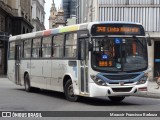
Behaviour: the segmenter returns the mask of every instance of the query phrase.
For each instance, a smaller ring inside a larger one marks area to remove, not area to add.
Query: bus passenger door
[[[15,83],[19,85],[21,85],[20,76],[20,60],[21,48],[21,44],[20,46],[19,44],[15,46]]]
[[[81,92],[85,94],[88,93],[88,39],[82,38],[84,39],[79,39],[80,43],[79,41],[79,47],[80,53],[79,51],[80,55],[79,54],[80,61],[80,80],[81,86],[80,84],[81,88],[80,86],[81,90]]]

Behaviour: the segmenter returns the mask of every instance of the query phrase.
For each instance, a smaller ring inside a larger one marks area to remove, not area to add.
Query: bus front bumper
[[[118,85],[104,86],[100,86],[94,83],[89,83],[89,96],[91,97],[106,96],[127,96],[142,94],[147,94],[147,88],[148,80],[145,84],[137,85],[124,85],[122,86]]]

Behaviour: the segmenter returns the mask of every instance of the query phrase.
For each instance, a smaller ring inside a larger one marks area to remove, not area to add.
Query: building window
[[[22,10],[21,15],[23,18],[24,16],[24,12]]]
[[[129,5],[129,0],[126,0],[126,5]]]
[[[23,27],[23,34],[25,34],[25,27]]]
[[[70,33],[72,34],[68,34],[66,35],[65,48],[65,57],[71,58],[75,58],[77,55],[77,33]]]
[[[0,22],[1,30],[2,31],[4,32],[5,30],[5,22],[4,17],[1,17],[0,20],[1,24]]]
[[[26,14],[25,17],[26,21],[28,18]]]
[[[37,10],[37,16],[36,16],[39,21],[40,19],[40,11],[38,7]]]

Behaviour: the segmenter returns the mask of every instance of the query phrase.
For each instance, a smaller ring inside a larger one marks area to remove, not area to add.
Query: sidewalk
[[[149,93],[160,94],[160,87],[158,88],[158,86],[157,83],[155,81],[149,81],[149,84],[148,84],[148,91]],[[158,88],[158,89],[157,88]]]
[[[159,98],[160,100],[160,86],[159,89],[157,89],[158,87],[157,83],[154,81],[149,81],[148,86],[148,93],[145,95],[139,95],[137,96],[144,97],[148,97],[155,98]]]

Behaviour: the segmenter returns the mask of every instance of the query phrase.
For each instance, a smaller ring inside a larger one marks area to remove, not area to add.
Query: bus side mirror
[[[93,51],[93,45],[91,41],[90,43],[89,41],[88,46],[89,51]]]
[[[148,36],[147,41],[148,46],[152,46],[151,40]]]

